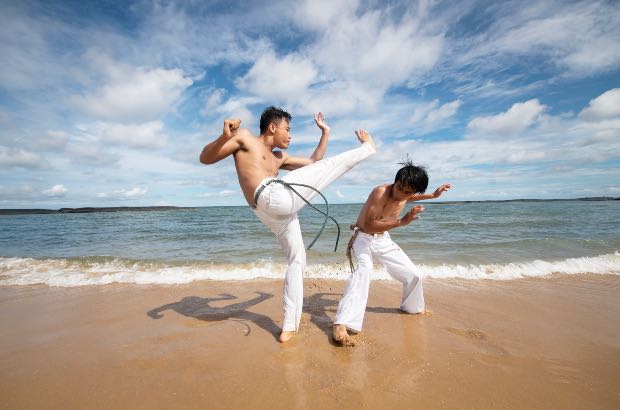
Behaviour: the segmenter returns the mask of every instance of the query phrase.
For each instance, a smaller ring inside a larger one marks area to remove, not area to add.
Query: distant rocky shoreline
[[[142,207],[93,207],[71,208],[61,208],[57,210],[45,209],[0,209],[0,215],[39,214],[80,213],[116,212],[137,211],[158,211],[181,210],[194,210],[197,208],[189,207],[163,206],[146,206]]]

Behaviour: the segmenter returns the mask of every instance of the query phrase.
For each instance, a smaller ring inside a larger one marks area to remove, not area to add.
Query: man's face
[[[289,122],[285,119],[281,119],[278,124],[273,124],[275,125],[274,136],[274,146],[281,149],[287,149],[289,145],[291,139],[290,134],[290,127]]]
[[[406,200],[414,194],[415,194],[415,190],[406,185],[403,184],[399,182],[393,185],[392,195],[395,200],[398,201],[402,201]]]

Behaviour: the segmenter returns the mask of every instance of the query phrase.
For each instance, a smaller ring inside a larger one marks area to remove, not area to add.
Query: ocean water
[[[110,283],[175,284],[207,279],[240,280],[259,278],[283,278],[286,262],[274,236],[262,225],[249,208],[245,207],[211,207],[188,210],[71,214],[17,215],[0,216],[0,286],[36,284],[55,286],[101,285]],[[426,203],[422,218],[407,226],[391,231],[391,236],[411,258],[424,276],[435,278],[494,279],[507,280],[556,274],[620,274],[620,201],[576,201],[538,201],[459,203]],[[330,205],[330,213],[340,222],[342,230],[338,252],[333,252],[337,230],[331,222],[313,249],[309,250],[306,277],[346,279],[350,272],[343,253],[351,233],[348,226],[356,220],[361,204]],[[300,214],[302,229],[307,245],[319,230],[323,218],[315,211],[306,207]],[[377,265],[372,279],[389,279],[388,275]]]

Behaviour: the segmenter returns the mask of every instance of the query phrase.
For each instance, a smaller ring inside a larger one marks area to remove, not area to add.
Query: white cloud
[[[42,194],[52,197],[64,197],[65,195],[68,191],[62,184],[57,184],[59,185],[55,185],[49,189],[42,191]]]
[[[115,191],[115,193],[125,197],[125,198],[132,199],[142,197],[148,192],[148,188],[141,188],[135,187],[130,190],[126,191],[126,190]]]
[[[206,99],[205,105],[202,113],[205,117],[211,115],[213,111],[217,111],[222,102],[223,97],[226,93],[226,89],[215,89],[211,91]]]
[[[292,111],[302,113],[306,115],[310,113],[323,112],[332,117],[354,113],[364,113],[373,112],[382,101],[384,90],[376,87],[359,82],[353,81],[335,81],[324,84],[320,87],[310,89],[300,100],[292,105]]]
[[[130,200],[139,199],[145,196],[148,192],[148,188],[135,187],[128,190],[125,189],[115,190],[111,192],[100,192],[96,194],[96,198],[106,199],[110,198],[120,200]]]
[[[319,40],[310,47],[307,53],[321,68],[321,72],[334,79],[358,80],[368,84],[386,89],[391,86],[409,81],[424,74],[433,67],[440,57],[444,43],[443,28],[434,25],[434,21],[428,16],[424,8],[420,7],[417,15],[409,13],[395,19],[386,12],[378,10],[368,10],[356,15],[356,8],[350,8],[337,17],[337,21],[318,31]]]
[[[87,140],[81,140],[77,141],[70,141],[66,148],[67,158],[78,163],[93,167],[110,167],[116,165],[120,159],[119,155],[108,151],[107,149],[98,142]]]
[[[104,56],[95,55],[94,51],[86,55],[91,61],[92,65],[103,72],[105,84],[97,90],[83,95],[75,95],[72,99],[75,107],[96,118],[117,122],[143,122],[156,119],[170,110],[185,89],[193,83],[192,79],[185,77],[181,69],[165,69],[161,68],[147,69],[116,62]]]
[[[359,0],[341,0],[337,1],[327,0],[307,0],[296,6],[292,16],[295,22],[303,27],[314,30],[324,30],[335,24],[341,24],[342,15],[349,15],[358,8]]]
[[[281,100],[288,101],[296,99],[303,95],[309,86],[315,79],[317,72],[311,61],[296,54],[290,54],[279,58],[274,53],[269,53],[260,57],[245,76],[236,81],[236,85],[240,89],[262,97],[267,100]]]
[[[40,139],[39,144],[36,148],[41,148],[43,152],[43,150],[47,150],[57,152],[63,151],[65,149],[68,142],[70,138],[70,134],[68,132],[61,130],[49,130]]]
[[[439,100],[436,99],[431,102],[417,107],[414,111],[411,122],[419,127],[421,133],[426,133],[449,126],[450,124],[448,120],[456,114],[462,103],[460,100],[456,100],[443,104],[439,107]]]
[[[0,167],[7,168],[11,168],[15,167],[31,169],[44,168],[46,167],[46,163],[38,154],[21,149],[10,148],[4,146],[0,146]]]
[[[495,7],[487,9],[496,11],[487,16],[489,21],[494,21],[488,29],[474,37],[459,39],[455,42],[454,56],[458,64],[464,66],[472,63],[484,70],[485,62],[491,67],[500,66],[516,56],[521,58],[534,57],[543,57],[568,74],[576,76],[586,76],[615,69],[620,65],[620,53],[616,52],[620,39],[620,26],[616,23],[620,17],[620,9],[612,2],[597,1],[585,2],[575,2],[549,1],[526,3],[498,3]]]
[[[536,122],[546,109],[546,106],[542,105],[536,98],[522,103],[516,103],[507,111],[496,115],[490,116],[477,117],[471,120],[468,125],[468,129],[475,134],[503,136],[513,136],[518,134]]]
[[[609,90],[589,102],[588,106],[581,111],[580,117],[587,121],[594,121],[613,118],[620,117],[620,88],[615,88],[610,90]]]
[[[237,190],[232,190],[227,189],[217,192],[207,192],[199,194],[198,197],[203,198],[208,198],[217,197],[224,198],[234,196],[241,196],[241,191]]]
[[[164,124],[160,121],[153,121],[140,124],[125,124],[100,122],[93,124],[79,126],[82,130],[95,136],[100,140],[106,143],[111,143],[115,144],[141,148],[159,148],[165,146],[167,141],[167,135],[163,132]]]

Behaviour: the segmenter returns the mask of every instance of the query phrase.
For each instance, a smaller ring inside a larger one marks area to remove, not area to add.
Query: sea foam
[[[44,284],[49,286],[69,287],[118,283],[133,284],[162,284],[166,285],[181,284],[204,280],[223,280],[282,279],[286,268],[284,264],[264,260],[251,264],[216,264],[205,262],[189,262],[185,264],[174,263],[135,261],[118,259],[100,260],[96,258],[72,259],[56,259],[6,258],[0,257],[0,286]],[[455,278],[474,280],[511,280],[529,277],[542,277],[554,274],[577,274],[584,273],[620,275],[620,252],[592,257],[583,257],[554,261],[545,261],[537,260],[519,263],[468,265],[447,264],[441,265],[417,265],[420,274],[424,277],[440,279]],[[343,263],[308,265],[304,277],[313,278],[344,280],[350,275],[348,264]],[[392,279],[384,269],[377,266],[370,277],[374,280],[387,280]]]

